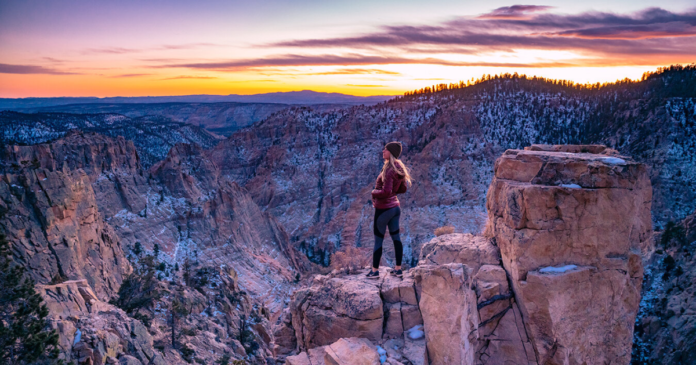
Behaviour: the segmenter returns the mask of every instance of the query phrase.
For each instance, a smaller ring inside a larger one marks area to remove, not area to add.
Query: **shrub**
[[[240,332],[238,340],[242,345],[247,353],[247,354],[251,354],[260,348],[258,343],[255,339],[255,334],[250,328],[245,316],[243,314],[240,319]]]
[[[442,235],[455,233],[454,232],[454,230],[455,230],[453,226],[441,226],[443,227],[436,228],[434,232],[435,236],[438,237]]]
[[[332,269],[345,270],[350,274],[356,272],[369,264],[370,256],[369,250],[365,248],[351,247],[347,247],[343,250],[335,253],[331,256],[331,265]]]
[[[686,243],[686,239],[685,230],[683,226],[670,221],[667,224],[662,234],[660,241],[662,247],[667,248],[671,246],[674,240],[677,247],[683,247]]]
[[[62,283],[68,280],[66,278],[59,274],[56,274],[51,280],[49,283],[49,285],[54,285]]]
[[[190,363],[192,362],[194,358],[195,352],[194,350],[188,347],[188,344],[183,344],[180,348],[180,352],[183,358],[186,362]]]

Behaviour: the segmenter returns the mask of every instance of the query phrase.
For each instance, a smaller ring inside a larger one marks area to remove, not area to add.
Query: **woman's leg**
[[[382,254],[382,246],[388,223],[396,216],[400,215],[400,210],[399,206],[394,208],[386,209],[376,209],[373,225],[373,229],[375,237],[375,244],[373,254],[373,258],[372,267],[374,271],[378,269]]]
[[[378,269],[382,254],[382,248],[384,237],[384,229],[386,228],[386,224],[380,228],[381,221],[378,219],[388,210],[384,209],[376,209],[373,224],[373,230],[375,238],[375,242],[373,252],[373,256],[372,265],[373,271]]]
[[[395,269],[400,270],[402,261],[403,253],[403,246],[400,239],[399,230],[400,207],[395,207],[398,211],[396,214],[388,223],[389,232],[393,242],[395,250],[396,262]]]

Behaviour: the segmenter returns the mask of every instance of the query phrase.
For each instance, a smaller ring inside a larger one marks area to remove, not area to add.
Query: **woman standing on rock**
[[[401,263],[403,254],[403,248],[399,233],[400,202],[395,195],[405,193],[411,184],[411,177],[408,169],[399,158],[402,151],[402,145],[398,142],[388,142],[382,152],[384,163],[382,170],[376,181],[376,185],[372,193],[372,201],[375,208],[374,225],[375,244],[373,254],[372,268],[366,276],[375,279],[379,277],[378,269],[382,254],[382,246],[385,234],[388,227],[395,248],[396,264],[390,274],[402,277]]]

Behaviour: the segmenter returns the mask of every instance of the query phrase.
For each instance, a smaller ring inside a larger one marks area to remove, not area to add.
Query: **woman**
[[[405,193],[411,184],[411,177],[409,171],[399,158],[402,151],[402,145],[398,142],[389,142],[382,151],[384,162],[382,170],[376,181],[376,185],[372,193],[372,201],[375,208],[374,226],[375,244],[373,254],[372,268],[366,276],[375,279],[379,277],[378,269],[382,254],[382,246],[387,227],[395,247],[396,264],[391,273],[402,278],[401,264],[403,253],[403,248],[399,233],[400,202],[395,195]]]

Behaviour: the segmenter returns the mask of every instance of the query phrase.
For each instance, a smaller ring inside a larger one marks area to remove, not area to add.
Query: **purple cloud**
[[[62,75],[74,75],[78,73],[60,71],[55,69],[41,66],[33,65],[20,65],[4,64],[0,63],[0,73],[9,74],[39,74]]]
[[[265,72],[267,67],[326,66],[349,66],[399,64],[429,64],[453,66],[486,66],[509,67],[559,67],[568,66],[572,64],[555,62],[533,63],[506,63],[484,62],[457,62],[428,57],[424,58],[413,58],[390,56],[376,56],[352,54],[348,55],[317,55],[313,56],[289,54],[266,58],[242,60],[236,60],[213,62],[170,64],[151,66],[157,68],[184,68],[202,70],[233,72],[247,70],[263,69]]]
[[[523,5],[512,5],[514,6],[502,7],[498,8],[489,13],[481,15],[477,18],[484,19],[519,19],[528,17],[530,13],[541,12],[554,8],[551,6]]]
[[[523,17],[501,16],[491,17],[490,14],[507,14],[536,12],[547,9],[537,6],[516,6],[497,9],[483,17],[473,18],[464,17],[432,26],[385,26],[376,32],[348,37],[295,40],[281,42],[269,45],[275,47],[314,48],[339,48],[348,47],[375,50],[390,48],[392,52],[415,51],[419,53],[433,53],[428,49],[434,47],[445,53],[475,54],[495,50],[507,51],[524,48],[559,50],[579,50],[588,53],[608,55],[696,55],[696,10],[676,13],[657,8],[649,8],[634,14],[619,14],[600,12],[589,12],[576,15],[534,14]]]
[[[180,45],[172,44],[167,44],[150,48],[133,48],[115,47],[93,48],[86,49],[83,53],[88,54],[127,54],[140,53],[150,51],[176,50],[193,49],[204,47],[217,47],[222,45],[211,43],[200,42],[198,43],[178,44]]]

